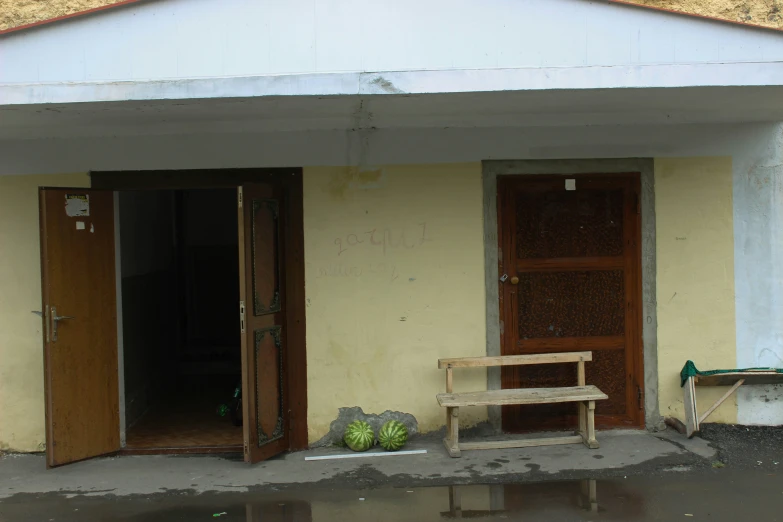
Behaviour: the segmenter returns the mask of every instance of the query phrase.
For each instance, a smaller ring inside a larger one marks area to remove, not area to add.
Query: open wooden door
[[[108,191],[59,189],[40,189],[40,235],[41,239],[46,425],[47,466],[52,467],[118,451],[120,446],[115,260],[113,193]]]
[[[285,319],[286,301],[283,268],[283,203],[282,190],[271,184],[251,184],[238,188],[239,213],[240,283],[240,312],[242,339],[244,453],[246,462],[259,462],[289,449],[288,404],[286,393],[286,342]]]

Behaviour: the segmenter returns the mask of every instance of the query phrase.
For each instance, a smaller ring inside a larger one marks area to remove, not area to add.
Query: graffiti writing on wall
[[[412,250],[419,247],[432,240],[429,235],[427,223],[423,222],[418,224],[415,228],[402,229],[386,228],[381,229],[375,228],[366,232],[351,233],[335,238],[334,243],[338,257],[350,250],[358,248],[377,248],[385,255],[389,250],[398,249]]]
[[[397,279],[399,275],[396,265],[383,263],[372,263],[367,265],[357,266],[338,264],[330,264],[318,267],[316,278],[358,278],[364,276],[379,276],[393,281]]]

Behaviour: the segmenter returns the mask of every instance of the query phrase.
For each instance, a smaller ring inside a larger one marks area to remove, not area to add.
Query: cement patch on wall
[[[409,437],[418,434],[418,423],[415,417],[411,414],[400,412],[386,411],[380,414],[367,414],[359,407],[346,407],[339,409],[338,417],[330,424],[329,432],[320,440],[312,444],[311,447],[322,447],[336,444],[341,445],[346,428],[350,423],[356,420],[360,420],[366,422],[370,425],[377,436],[383,424],[391,420],[395,420],[400,422],[405,425],[408,430]]]
[[[660,429],[664,426],[659,412],[658,387],[657,314],[656,304],[656,238],[655,193],[652,159],[629,158],[623,159],[526,160],[488,161],[483,162],[485,263],[487,342],[487,356],[500,355],[500,340],[498,271],[497,175],[562,174],[636,172],[641,172],[642,198],[642,227],[643,345],[645,408],[645,424],[648,429]],[[501,429],[500,408],[488,408],[488,419],[497,430]],[[500,371],[489,371],[487,389],[500,389]]]

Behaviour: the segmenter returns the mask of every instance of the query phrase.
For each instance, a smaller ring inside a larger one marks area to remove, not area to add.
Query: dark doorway
[[[192,189],[188,190],[124,191],[119,193],[119,225],[122,308],[122,356],[125,396],[126,450],[193,448],[240,451],[243,443],[242,429],[220,405],[229,405],[242,376],[239,320],[236,312],[239,299],[239,258],[236,216],[236,191],[229,189]]]

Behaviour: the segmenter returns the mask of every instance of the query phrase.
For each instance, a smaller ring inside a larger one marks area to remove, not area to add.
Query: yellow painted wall
[[[730,157],[672,158],[655,160],[655,197],[657,237],[657,269],[659,393],[661,415],[683,419],[683,397],[678,375],[686,360],[691,359],[699,369],[736,368],[736,351],[734,289],[734,249],[732,195],[732,161]],[[710,422],[737,423],[737,401],[732,398],[712,414]],[[697,397],[703,407],[725,393],[726,388],[697,388]]]
[[[305,168],[304,173],[304,220],[305,234],[309,425],[310,442],[323,438],[338,413],[338,407],[361,406],[367,414],[393,410],[414,414],[424,432],[444,425],[445,416],[434,395],[445,390],[445,373],[437,368],[437,358],[486,355],[481,164],[387,166],[361,173],[351,168]],[[486,375],[484,370],[468,370],[455,374],[455,390],[486,390]],[[466,425],[486,419],[486,409],[474,408],[461,413],[461,421]]]
[[[478,356],[485,354],[485,306],[481,166],[476,164],[389,166],[360,173],[356,169],[324,167],[304,169],[309,425],[311,442],[325,435],[340,406],[360,406],[369,413],[397,410],[414,414],[424,432],[444,425],[444,414],[435,401],[435,394],[444,390],[445,374],[435,366],[439,357]],[[658,317],[659,391],[661,414],[682,418],[682,393],[676,376],[687,358],[704,368],[728,368],[736,366],[733,259],[732,167],[730,158],[656,159],[655,166]],[[38,186],[90,186],[86,174],[36,176],[0,176],[0,316],[0,449],[32,451],[41,449],[44,439],[43,371],[40,319],[29,311],[40,309],[40,275],[37,190]],[[456,390],[485,390],[486,378],[483,370],[465,370],[456,374]],[[712,421],[736,423],[736,402],[730,400],[713,414]],[[486,410],[478,408],[461,412],[466,426],[486,419]],[[720,389],[698,389],[702,405],[725,391]]]
[[[0,281],[0,382],[0,450],[30,451],[43,450],[45,437],[44,417],[43,350],[40,318],[29,312],[41,309],[41,285],[38,207],[38,186],[89,186],[90,180],[86,174],[55,175],[0,176]]]

